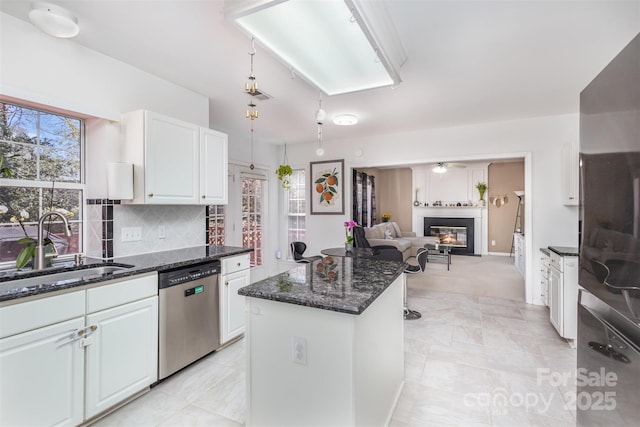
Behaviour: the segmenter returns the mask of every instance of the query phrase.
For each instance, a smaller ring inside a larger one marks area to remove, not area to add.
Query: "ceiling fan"
[[[432,167],[433,172],[438,173],[444,173],[450,168],[466,168],[466,165],[461,163],[437,162],[439,163],[437,163],[433,164],[433,169]]]

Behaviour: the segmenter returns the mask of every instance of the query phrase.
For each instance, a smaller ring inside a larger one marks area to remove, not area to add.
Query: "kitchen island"
[[[404,383],[403,296],[405,279],[403,263],[362,258],[341,258],[325,257],[310,264],[303,264],[291,270],[240,289],[239,294],[246,296],[247,312],[246,332],[247,356],[247,426],[275,425],[282,426],[297,426],[314,425],[323,426],[388,425]]]

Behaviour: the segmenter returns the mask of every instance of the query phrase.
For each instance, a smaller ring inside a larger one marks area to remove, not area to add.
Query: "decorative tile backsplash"
[[[97,205],[87,202],[87,210],[89,220],[87,230],[88,235],[87,250],[87,255],[107,258],[125,256],[197,246],[206,244],[205,206],[134,205],[113,204]],[[122,241],[122,229],[126,228],[140,228],[140,240],[132,241]]]

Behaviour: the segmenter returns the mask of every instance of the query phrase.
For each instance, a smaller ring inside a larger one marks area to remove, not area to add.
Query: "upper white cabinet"
[[[200,128],[200,180],[201,202],[208,204],[227,204],[228,181],[228,138],[226,134],[213,130],[204,128]]]
[[[227,204],[227,150],[228,138],[225,134],[145,110],[138,110],[123,115],[122,127],[124,136],[123,141],[124,160],[134,164],[134,194],[133,203],[144,204]]]
[[[578,148],[576,144],[569,143],[565,143],[562,147],[562,201],[564,205],[578,205],[579,201],[579,159]]]

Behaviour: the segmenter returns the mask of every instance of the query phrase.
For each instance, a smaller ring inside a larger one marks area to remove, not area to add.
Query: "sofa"
[[[439,242],[439,238],[435,237],[428,237],[416,236],[416,232],[407,232],[401,230],[396,222],[384,222],[370,227],[364,227],[365,235],[366,239],[372,247],[384,245],[388,245],[396,247],[403,255],[403,260],[407,260],[411,256],[416,256],[418,249],[424,247],[425,244],[430,243],[434,244]]]

